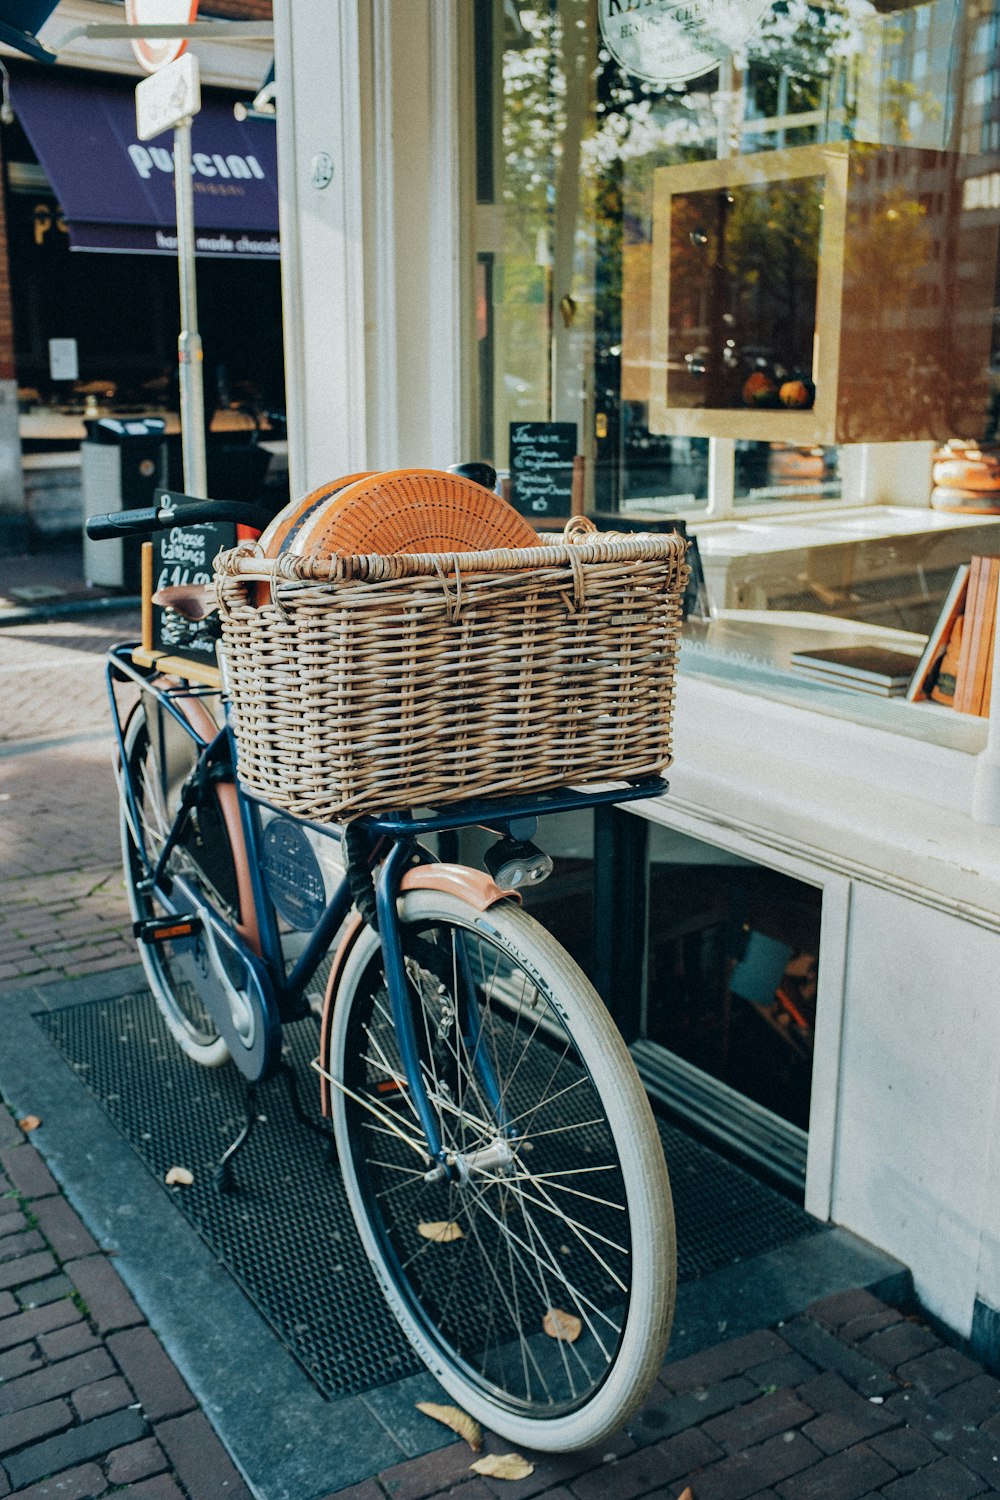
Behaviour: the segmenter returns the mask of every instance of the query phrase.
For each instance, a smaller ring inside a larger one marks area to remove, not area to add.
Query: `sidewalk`
[[[218,1294],[206,1293],[183,1257],[184,1232],[167,1192],[121,1144],[109,1171],[87,1124],[99,1112],[65,1064],[23,1050],[31,1023],[24,987],[73,1005],[125,976],[134,961],[120,876],[115,789],[111,770],[100,658],[108,640],[137,633],[135,614],[24,621],[0,632],[0,672],[5,708],[0,755],[0,831],[4,857],[0,933],[0,999],[6,997],[4,1092],[23,1117],[37,1109],[42,1125],[26,1134],[6,1107],[0,1115],[0,1499],[78,1500],[119,1493],[137,1500],[213,1500],[264,1495],[269,1500],[423,1500],[450,1495],[466,1500],[618,1500],[691,1491],[691,1500],[951,1500],[1000,1492],[1000,1384],[912,1314],[859,1289],[809,1302],[792,1276],[778,1290],[791,1310],[783,1321],[727,1337],[715,1311],[704,1338],[678,1319],[676,1359],[665,1366],[654,1394],[626,1431],[594,1451],[559,1459],[527,1454],[535,1469],[524,1481],[500,1481],[469,1471],[474,1455],[444,1428],[398,1401],[380,1436],[402,1456],[390,1465],[353,1433],[351,1486],[344,1488],[350,1441],[318,1443],[313,1413],[337,1403],[302,1403],[302,1450],[273,1453],[270,1466],[286,1483],[241,1468],[216,1436],[222,1406],[250,1379],[264,1401],[278,1402],[277,1341],[270,1336],[249,1348],[232,1313],[242,1296],[216,1266]],[[173,1303],[220,1353],[215,1386],[177,1369],[160,1340],[184,1361],[167,1313]],[[746,1307],[756,1306],[762,1274],[752,1261],[743,1267]],[[12,597],[13,560],[0,558],[0,600]],[[78,1176],[66,1172],[68,1137],[73,1137]],[[156,1214],[133,1214],[134,1202],[155,1203]],[[487,1435],[487,1450],[505,1453],[511,1446]],[[98,1187],[111,1209],[92,1212]],[[57,1137],[56,1100],[68,1120]],[[307,1463],[309,1441],[322,1451]]]

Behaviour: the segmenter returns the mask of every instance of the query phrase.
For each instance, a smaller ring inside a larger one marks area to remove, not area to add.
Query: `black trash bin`
[[[158,417],[101,417],[86,421],[87,436],[81,446],[81,469],[84,516],[152,507],[155,490],[167,485],[165,420]],[[87,584],[121,588],[131,593],[139,593],[141,538],[93,542],[84,535],[84,574]]]

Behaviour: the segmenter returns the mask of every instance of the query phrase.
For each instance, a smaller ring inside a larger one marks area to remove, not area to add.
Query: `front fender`
[[[487,873],[463,866],[438,863],[427,863],[407,869],[401,881],[401,891],[431,889],[463,900],[476,910],[482,912],[504,900],[521,901],[518,894],[502,890]],[[341,976],[348,957],[365,927],[361,915],[354,911],[349,918],[333,961],[327,983],[321,1019],[319,1053],[321,1113],[328,1118],[331,1114],[331,1085],[329,1081],[330,1045],[334,1009]]]

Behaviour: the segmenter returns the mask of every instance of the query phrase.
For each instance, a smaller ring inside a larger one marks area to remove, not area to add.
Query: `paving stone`
[[[806,1309],[807,1314],[835,1332],[857,1318],[881,1314],[891,1310],[870,1292],[861,1288],[852,1288],[832,1295],[813,1303]],[[896,1312],[895,1317],[901,1316]]]
[[[882,1492],[883,1500],[966,1500],[970,1497],[984,1493],[987,1488],[982,1479],[951,1458],[945,1458],[930,1466],[912,1473],[883,1488]]]
[[[0,1151],[23,1141],[23,1135],[13,1116],[5,1106],[0,1105]]]
[[[33,1146],[23,1144],[0,1151],[0,1164],[16,1188],[29,1200],[38,1199],[59,1193],[59,1188],[38,1152]]]
[[[898,1367],[896,1374],[900,1379],[911,1383],[927,1395],[935,1396],[948,1389],[983,1373],[981,1366],[954,1349],[942,1345]]]
[[[821,1453],[799,1433],[795,1432],[775,1437],[749,1450],[729,1457],[705,1469],[698,1479],[696,1500],[743,1500],[763,1488],[778,1487],[779,1482],[811,1466],[821,1459]]]
[[[901,1474],[906,1474],[914,1470],[934,1463],[941,1458],[941,1451],[923,1435],[907,1427],[899,1427],[871,1438],[869,1446],[889,1463]]]
[[[126,1382],[120,1376],[112,1376],[107,1379],[81,1387],[72,1393],[72,1403],[82,1420],[86,1421],[113,1411],[136,1405],[134,1394]]]
[[[764,1391],[797,1386],[810,1379],[818,1373],[816,1367],[798,1353],[791,1353],[765,1362],[746,1371],[744,1377]]]
[[[82,1318],[75,1323],[48,1333],[43,1333],[38,1336],[37,1343],[44,1356],[51,1362],[60,1360],[94,1347],[99,1341],[88,1325]]]
[[[131,1385],[147,1416],[154,1421],[190,1410],[196,1404],[193,1396],[154,1334],[146,1327],[125,1330],[109,1338],[108,1347]]]
[[[250,1493],[203,1414],[198,1410],[158,1424],[155,1432],[181,1482],[188,1490],[192,1500],[251,1500]]]
[[[166,1469],[167,1461],[162,1449],[154,1438],[147,1438],[110,1452],[105,1461],[107,1476],[112,1485],[130,1484]]]
[[[10,1380],[41,1366],[42,1359],[34,1342],[17,1346],[0,1356],[0,1382]]]
[[[0,1293],[0,1320],[19,1310],[19,1305],[11,1293],[5,1291]]]
[[[48,1439],[5,1459],[5,1467],[15,1490],[48,1476],[95,1458],[146,1435],[148,1430],[145,1421],[137,1411],[120,1411],[72,1428],[57,1437]]]
[[[757,1388],[745,1379],[735,1378],[674,1395],[654,1387],[655,1396],[643,1406],[629,1424],[629,1430],[638,1444],[644,1445],[667,1438],[688,1428],[697,1426],[708,1419],[743,1403],[753,1401],[759,1394]]]
[[[99,1247],[68,1202],[61,1196],[40,1201],[34,1210],[39,1226],[59,1260],[66,1261],[97,1253]]]
[[[376,1480],[367,1480],[348,1488],[337,1491],[321,1498],[321,1500],[334,1500],[334,1493],[337,1500],[385,1500],[386,1492]]]
[[[58,1272],[58,1266],[48,1251],[35,1253],[14,1261],[0,1264],[0,1288],[7,1289],[24,1286]]]
[[[827,1458],[805,1472],[775,1486],[782,1500],[857,1500],[876,1487],[891,1482],[896,1476],[896,1471],[886,1462],[865,1445],[859,1445]]]
[[[46,1248],[44,1240],[37,1230],[27,1229],[22,1232],[9,1235],[0,1240],[0,1262],[10,1260],[24,1255],[28,1252]]]
[[[806,1319],[797,1319],[782,1325],[782,1333],[785,1339],[807,1358],[822,1369],[836,1371],[852,1386],[866,1396],[884,1394],[897,1389],[896,1382],[876,1363],[862,1353],[843,1344],[835,1337],[817,1324]]]
[[[0,1199],[0,1238],[6,1241],[7,1237],[28,1227],[28,1222],[26,1217],[14,1200],[6,1200],[10,1207],[6,1212]]]
[[[38,1307],[72,1296],[73,1286],[65,1274],[59,1273],[53,1276],[32,1283],[17,1293],[21,1305],[26,1308]]]
[[[0,1351],[49,1331],[81,1321],[81,1315],[73,1303],[68,1300],[59,1302],[26,1312],[20,1311],[18,1317],[8,1316],[0,1321]]]
[[[892,1370],[924,1353],[939,1346],[939,1340],[929,1329],[918,1323],[903,1321],[889,1328],[875,1333],[858,1346],[861,1353]]]
[[[714,1346],[706,1351],[666,1364],[659,1378],[672,1391],[708,1386],[755,1367],[768,1359],[790,1353],[788,1345],[783,1338],[768,1330],[763,1330]]]
[[[17,1500],[90,1500],[105,1493],[107,1486],[101,1470],[95,1464],[87,1464],[67,1472],[58,1473],[38,1484],[34,1484],[18,1493]]]
[[[995,1488],[1000,1489],[1000,1434],[995,1436],[988,1432],[985,1426],[981,1429],[966,1425],[940,1401],[924,1396],[916,1390],[904,1390],[889,1398],[884,1405],[887,1413],[904,1421],[961,1464],[983,1478]]]
[[[107,1259],[100,1255],[66,1263],[64,1268],[83,1299],[91,1317],[99,1332],[106,1333],[144,1322],[143,1316],[112,1265]]]
[[[973,1379],[965,1381],[940,1393],[938,1399],[950,1410],[960,1417],[962,1421],[978,1425],[1000,1414],[1000,1381],[981,1371]]]
[[[391,1467],[377,1476],[385,1491],[396,1500],[425,1500],[440,1490],[468,1476],[468,1467],[472,1456],[466,1444],[455,1442],[439,1450]],[[547,1487],[542,1483],[529,1489],[527,1493],[534,1496]],[[508,1488],[513,1492],[517,1486],[512,1483]],[[523,1500],[523,1493],[516,1500]]]
[[[574,1479],[569,1487],[576,1500],[632,1500],[636,1497],[648,1494],[674,1479],[687,1475],[720,1457],[723,1450],[702,1434],[692,1432],[684,1435],[684,1441],[668,1441],[632,1454],[612,1463],[604,1464]]]
[[[5,1414],[57,1396],[67,1394],[82,1386],[116,1373],[111,1360],[105,1349],[97,1348],[26,1375],[0,1386],[0,1414]]]
[[[184,1500],[182,1492],[173,1478],[166,1474],[161,1474],[128,1487],[123,1493],[123,1500]]]
[[[838,1453],[893,1426],[893,1419],[885,1415],[881,1407],[862,1403],[861,1407],[825,1413],[802,1428],[805,1435],[827,1454]]]
[[[74,1420],[73,1413],[64,1401],[58,1400],[43,1403],[5,1417],[0,1418],[0,1454],[7,1454],[71,1425]]]
[[[728,1453],[753,1446],[768,1438],[806,1423],[814,1416],[813,1409],[795,1396],[790,1390],[784,1389],[756,1400],[705,1423],[701,1430]]]
[[[857,1345],[872,1334],[903,1321],[903,1314],[891,1308],[885,1307],[882,1311],[852,1319],[837,1330],[837,1338],[850,1345]]]
[[[635,1444],[627,1433],[619,1433],[597,1446],[567,1454],[530,1454],[535,1467],[532,1475],[521,1481],[502,1481],[485,1477],[485,1481],[498,1500],[528,1500],[532,1497],[544,1495],[549,1500],[553,1490],[569,1492],[569,1487],[576,1478],[592,1470],[614,1466],[615,1462],[636,1451]],[[489,1451],[509,1451],[510,1444],[487,1433],[486,1446]],[[672,1451],[677,1444],[687,1452],[693,1435],[686,1433],[670,1440],[668,1445]],[[397,1491],[389,1489],[390,1479],[384,1474],[378,1478],[385,1483],[387,1491],[396,1500]]]

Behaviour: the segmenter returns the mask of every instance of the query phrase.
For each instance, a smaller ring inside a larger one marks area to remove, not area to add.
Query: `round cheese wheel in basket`
[[[401,469],[362,476],[342,487],[309,513],[290,539],[288,548],[293,554],[321,556],[479,551],[491,548],[538,546],[538,536],[530,522],[499,496],[474,481],[449,472],[426,469]]]
[[[424,469],[352,474],[325,484],[283,509],[259,539],[261,555],[272,558],[288,553],[298,556],[396,555],[401,553],[466,552],[502,547],[519,548],[537,546],[540,540],[532,525],[508,503],[481,484],[450,472]],[[255,590],[258,605],[268,602],[271,586],[260,583]]]

